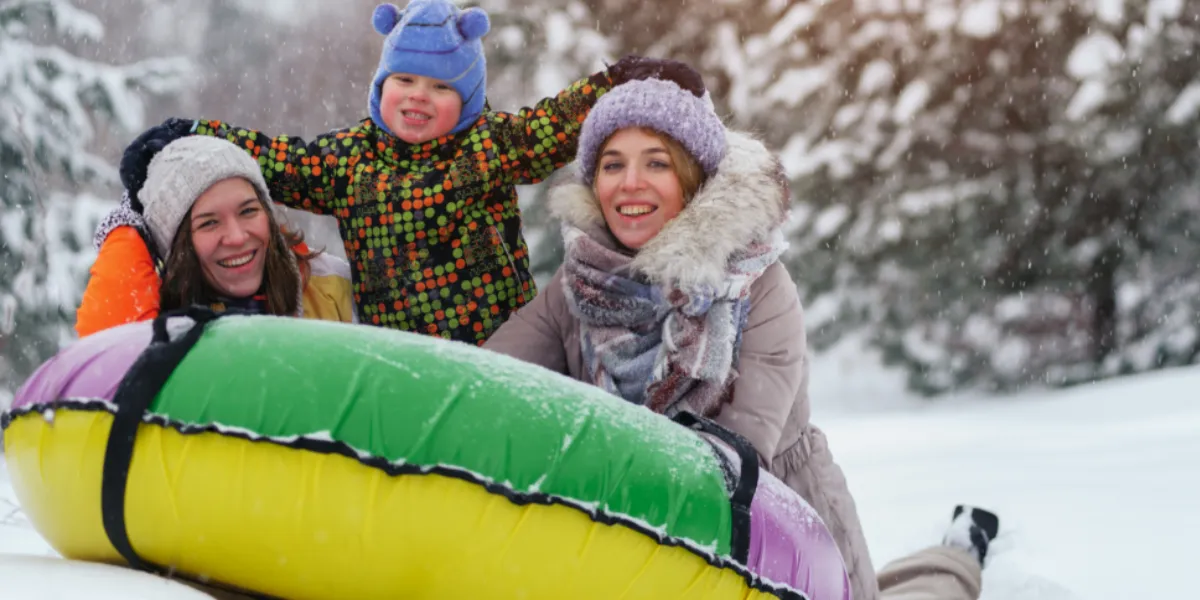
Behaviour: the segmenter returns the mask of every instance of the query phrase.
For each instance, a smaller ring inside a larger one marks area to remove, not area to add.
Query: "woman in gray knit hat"
[[[77,314],[76,330],[81,337],[120,324],[152,318],[160,311],[198,304],[221,310],[235,308],[246,312],[345,321],[354,321],[348,265],[343,259],[309,251],[301,236],[281,227],[272,207],[265,182],[255,159],[233,144],[221,139],[199,136],[182,138],[164,147],[149,164],[146,181],[138,194],[141,213],[125,215],[120,221],[138,226],[101,224],[97,237],[103,241]],[[133,212],[133,202],[123,210]]]
[[[973,600],[979,596],[983,556],[998,526],[995,516],[978,509],[958,510],[946,542],[895,562],[876,578],[852,496],[822,432],[810,422],[807,392],[808,358],[802,310],[795,283],[778,259],[787,247],[781,229],[786,219],[790,198],[781,164],[757,139],[725,128],[707,96],[699,97],[667,81],[649,80],[623,83],[601,97],[583,124],[577,158],[580,180],[551,190],[551,211],[561,220],[566,252],[564,264],[538,296],[502,326],[483,347],[547,367],[669,416],[685,411],[710,418],[749,441],[758,452],[761,464],[813,506],[839,544],[855,600],[935,598]]]

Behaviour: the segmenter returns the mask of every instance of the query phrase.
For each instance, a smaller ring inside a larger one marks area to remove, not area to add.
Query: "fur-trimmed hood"
[[[664,226],[660,232],[636,253],[632,266],[658,285],[681,289],[693,289],[699,286],[717,286],[725,279],[728,262],[734,253],[770,236],[785,221],[790,201],[786,177],[778,159],[758,140],[746,133],[726,130],[727,152],[716,171],[678,215]],[[555,187],[550,193],[551,214],[568,224],[614,244],[593,189],[576,182]]]

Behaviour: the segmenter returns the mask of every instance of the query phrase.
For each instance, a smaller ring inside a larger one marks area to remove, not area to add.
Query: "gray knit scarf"
[[[672,415],[685,407],[705,415],[714,415],[722,402],[728,401],[737,372],[736,367],[741,338],[749,313],[751,284],[787,249],[781,234],[753,245],[729,259],[725,280],[717,288],[688,290],[662,288],[629,268],[634,257],[610,248],[574,226],[562,226],[566,249],[564,285],[571,312],[579,319],[583,358],[590,382],[629,401],[646,406],[656,412]]]

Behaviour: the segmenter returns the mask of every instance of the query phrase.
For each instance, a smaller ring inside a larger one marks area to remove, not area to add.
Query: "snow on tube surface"
[[[844,565],[832,537],[810,506],[755,464],[743,472],[736,453],[691,429],[556,373],[465,344],[377,328],[310,320],[243,316],[216,318],[206,310],[129,325],[91,335],[62,350],[30,376],[0,420],[13,488],[35,527],[63,557],[170,571],[237,589],[290,599],[503,597],[524,598],[773,598],[845,600],[851,597]]]

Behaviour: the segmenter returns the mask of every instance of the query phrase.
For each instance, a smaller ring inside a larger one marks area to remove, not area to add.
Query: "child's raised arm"
[[[274,201],[292,208],[323,215],[333,214],[338,178],[344,179],[349,158],[338,152],[355,144],[342,142],[354,135],[346,130],[333,131],[322,135],[307,143],[302,138],[285,135],[271,137],[261,132],[232,125],[219,121],[197,120],[192,133],[223,138],[243,148],[257,160]]]
[[[494,112],[489,114],[492,129],[498,132],[500,139],[493,141],[498,144],[503,167],[511,183],[518,185],[538,183],[575,158],[581,125],[600,96],[615,86],[631,80],[653,78],[670,80],[699,95],[705,93],[703,81],[699,73],[684,63],[668,59],[658,59],[631,55],[623,58],[604,71],[598,72],[573,83],[556,95],[515,113]]]
[[[355,165],[360,146],[349,140],[360,135],[347,130],[333,131],[319,136],[310,144],[297,137],[283,136],[272,138],[264,133],[215,121],[170,118],[140,134],[125,150],[120,167],[121,180],[135,202],[153,157],[164,147],[179,138],[195,134],[224,138],[244,149],[257,160],[274,201],[293,208],[324,215],[333,214],[339,177],[344,179],[347,165]]]
[[[574,159],[578,144],[579,132],[583,122],[598,98],[614,85],[606,70],[576,81],[555,96],[543,99],[534,106],[520,109],[517,113],[494,112],[489,115],[492,130],[498,133],[497,145],[504,172],[512,184],[521,185],[538,183]]]

